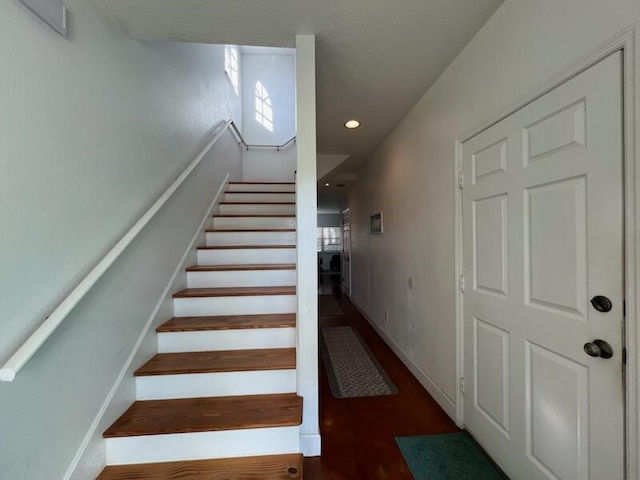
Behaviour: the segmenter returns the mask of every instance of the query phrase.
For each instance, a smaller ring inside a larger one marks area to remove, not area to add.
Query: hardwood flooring
[[[356,328],[400,391],[397,395],[363,398],[337,399],[332,396],[327,379],[324,362],[320,359],[320,416],[323,453],[321,457],[304,458],[304,480],[413,480],[412,476],[393,437],[402,436],[453,432],[459,431],[453,422],[355,308],[345,297],[335,298],[346,315],[320,317],[320,326],[350,325]],[[337,288],[328,282],[320,287],[321,293],[337,292]]]

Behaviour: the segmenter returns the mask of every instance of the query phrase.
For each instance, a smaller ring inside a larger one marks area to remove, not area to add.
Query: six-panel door
[[[623,479],[623,398],[622,369],[623,281],[623,218],[621,57],[615,54],[463,144],[463,221],[464,271],[467,287],[464,293],[464,372],[466,383],[464,403],[464,424],[513,480]],[[598,338],[612,345],[615,355],[609,359],[588,356],[583,345]],[[610,312],[598,312],[589,301],[598,294],[608,297],[614,306]]]

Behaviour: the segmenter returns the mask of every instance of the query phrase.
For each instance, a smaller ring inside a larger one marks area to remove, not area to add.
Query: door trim
[[[456,424],[463,429],[464,423],[464,398],[462,392],[462,381],[464,377],[463,294],[459,280],[463,272],[462,211],[462,191],[459,187],[459,174],[462,170],[462,143],[484,131],[563,84],[572,79],[615,52],[622,51],[623,130],[624,234],[625,249],[624,269],[624,289],[626,300],[626,313],[624,321],[624,343],[626,347],[625,390],[625,430],[624,434],[626,479],[631,480],[640,480],[640,383],[637,377],[640,372],[640,329],[638,323],[640,315],[640,250],[635,232],[640,228],[640,161],[636,147],[640,142],[640,132],[636,131],[636,125],[640,125],[640,99],[636,98],[636,82],[640,76],[635,69],[640,60],[635,57],[640,50],[639,26],[632,25],[623,30],[511,104],[474,128],[459,136],[454,142],[453,179],[454,183],[455,275],[456,357]]]

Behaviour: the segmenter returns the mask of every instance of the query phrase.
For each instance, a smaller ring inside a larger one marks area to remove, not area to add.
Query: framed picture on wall
[[[379,212],[370,216],[370,234],[383,234],[383,216],[382,212]]]

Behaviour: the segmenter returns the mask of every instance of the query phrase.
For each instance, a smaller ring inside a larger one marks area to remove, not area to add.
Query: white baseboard
[[[95,478],[106,465],[106,444],[100,435],[98,430],[109,407],[121,387],[123,382],[129,373],[133,362],[150,329],[156,320],[159,312],[164,304],[171,295],[173,286],[179,273],[183,272],[190,254],[194,251],[196,242],[203,234],[206,223],[211,220],[213,210],[222,198],[225,188],[229,181],[229,175],[227,175],[221,185],[208,209],[164,290],[159,300],[150,316],[133,349],[96,416],[83,440],[81,445],[64,475],[63,480],[85,480],[89,478]],[[88,448],[92,441],[97,439],[102,443],[102,454],[99,450]]]
[[[428,392],[455,423],[456,419],[456,406],[454,401],[437,385],[433,379],[420,368],[401,348],[396,342],[389,337],[387,333],[376,324],[361,306],[356,303],[352,297],[351,300],[352,303],[366,320],[383,339]]]
[[[321,437],[319,433],[317,434],[300,434],[300,448],[302,454],[306,457],[313,457],[321,455]]]

